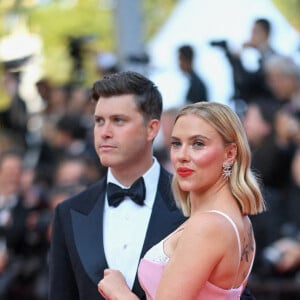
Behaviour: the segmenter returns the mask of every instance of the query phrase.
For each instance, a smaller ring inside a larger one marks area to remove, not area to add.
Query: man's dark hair
[[[182,46],[178,48],[178,52],[180,56],[189,61],[192,61],[194,57],[194,52],[193,48],[189,45],[182,45]]]
[[[271,32],[271,25],[270,21],[264,18],[258,18],[260,19],[256,19],[255,23],[261,27],[266,33],[269,36]]]
[[[157,87],[153,82],[142,75],[136,72],[130,71],[125,71],[123,72],[118,72],[113,74],[105,75],[102,79],[95,82],[92,88],[92,100],[98,101],[100,97],[107,97],[125,95],[133,95],[135,100],[136,105],[142,114],[145,120],[156,119],[160,120],[161,115],[162,111],[162,97]]]

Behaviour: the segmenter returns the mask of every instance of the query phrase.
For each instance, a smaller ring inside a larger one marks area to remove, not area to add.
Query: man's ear
[[[148,135],[148,139],[149,141],[153,141],[154,139],[157,135],[159,131],[160,127],[160,121],[157,119],[151,119],[148,123],[147,127]]]

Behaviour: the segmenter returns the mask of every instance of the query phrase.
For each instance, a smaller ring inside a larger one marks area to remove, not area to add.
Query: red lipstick
[[[178,175],[182,177],[185,177],[190,176],[193,172],[193,170],[186,167],[179,167],[178,169],[177,167],[177,171],[176,169]]]

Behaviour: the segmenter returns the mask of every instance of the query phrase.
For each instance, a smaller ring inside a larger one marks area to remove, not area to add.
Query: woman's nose
[[[183,145],[176,151],[176,156],[178,160],[178,161],[182,162],[184,161],[188,161],[189,159],[188,147]]]

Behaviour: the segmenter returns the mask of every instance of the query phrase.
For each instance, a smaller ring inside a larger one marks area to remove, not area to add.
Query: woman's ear
[[[234,143],[229,144],[226,148],[226,160],[232,163],[233,164],[236,158],[237,154],[237,145]]]

